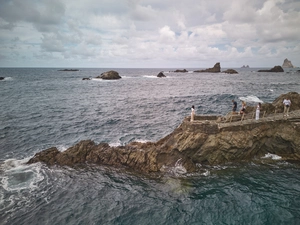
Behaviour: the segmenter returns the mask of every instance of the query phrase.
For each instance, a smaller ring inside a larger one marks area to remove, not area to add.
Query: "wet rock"
[[[182,70],[178,69],[174,71],[174,72],[178,73],[176,72],[183,73],[189,72],[185,69]]]
[[[276,66],[271,69],[269,70],[258,70],[258,72],[284,72],[283,68],[280,66]]]
[[[193,72],[199,72],[214,73],[219,73],[221,70],[220,63],[219,62],[215,64],[213,68],[209,68],[204,70],[197,70]]]
[[[228,69],[224,71],[223,72],[223,73],[234,74],[238,74],[238,72],[236,70],[232,69]]]
[[[157,77],[162,78],[163,77],[167,77],[162,73],[164,72],[160,72],[157,76]]]
[[[95,77],[98,78],[108,80],[121,79],[121,77],[118,72],[111,70],[112,71],[108,71],[101,74],[102,75]]]

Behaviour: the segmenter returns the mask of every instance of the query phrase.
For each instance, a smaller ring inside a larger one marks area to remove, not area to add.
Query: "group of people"
[[[240,115],[245,115],[246,113],[246,102],[242,101],[242,106],[239,112],[238,113]],[[256,120],[259,120],[260,113],[261,107],[261,103],[258,103],[256,107]],[[235,100],[232,100],[233,104],[232,109],[232,113],[235,114],[237,113],[237,103]]]
[[[285,116],[289,116],[288,114],[291,104],[291,100],[288,98],[283,99],[284,111],[283,115]],[[259,121],[260,111],[262,107],[261,103],[259,102],[256,107],[256,114],[255,119]],[[242,106],[238,114],[243,115],[247,114],[246,113],[246,102],[242,101]],[[233,114],[237,114],[237,102],[234,100],[232,100],[233,105],[232,106],[232,112]],[[195,113],[195,109],[194,105],[192,105],[191,112],[191,122],[194,121]]]

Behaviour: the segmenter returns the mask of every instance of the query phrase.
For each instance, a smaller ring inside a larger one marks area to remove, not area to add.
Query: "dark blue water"
[[[122,75],[122,80],[112,81],[93,80],[83,81],[83,77],[95,77],[110,69],[82,69],[77,72],[62,72],[57,69],[24,69],[0,68],[0,76],[6,77],[4,81],[0,81],[1,106],[0,125],[0,224],[300,224],[300,165],[274,160],[267,164],[234,165],[225,167],[204,168],[202,172],[182,175],[174,173],[144,176],[109,167],[94,167],[78,169],[64,168],[48,168],[41,164],[24,165],[25,162],[37,152],[56,145],[62,151],[84,139],[92,139],[97,143],[105,141],[112,145],[123,145],[132,141],[156,141],[173,131],[190,112],[191,105],[195,105],[197,114],[225,114],[231,110],[231,99],[250,95],[254,95],[266,102],[271,102],[281,94],[293,91],[300,93],[300,73],[290,69],[284,73],[256,73],[257,69],[237,69],[240,73],[236,75],[222,74],[168,73],[171,69],[115,69]],[[160,71],[165,71],[167,78],[155,78]]]

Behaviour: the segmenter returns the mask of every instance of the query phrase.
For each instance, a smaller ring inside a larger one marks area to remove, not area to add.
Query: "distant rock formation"
[[[156,76],[160,78],[167,77],[162,73],[164,72],[161,72]]]
[[[182,70],[178,69],[173,72],[176,72],[184,73],[189,72],[185,69]]]
[[[294,67],[291,62],[292,61],[290,61],[286,58],[283,63],[282,67],[285,68],[294,68]]]
[[[209,68],[204,70],[197,70],[193,72],[197,72],[204,73],[202,72],[207,73],[217,73],[221,72],[220,62],[219,64],[219,62],[215,64],[213,68]]]
[[[271,110],[267,116],[258,120],[250,119],[241,122],[241,118],[236,122],[222,122],[224,117],[209,115],[196,116],[194,121],[190,123],[190,117],[186,117],[182,123],[171,133],[157,142],[150,142],[144,143],[136,142],[132,142],[124,146],[112,147],[105,143],[96,144],[91,140],[84,140],[62,152],[55,147],[44,150],[38,153],[28,161],[28,164],[39,162],[45,163],[49,166],[67,166],[74,167],[89,164],[108,165],[116,167],[127,167],[133,170],[146,173],[164,171],[176,165],[181,165],[186,172],[193,172],[199,169],[199,165],[208,165],[212,166],[238,162],[237,163],[253,161],[259,162],[267,154],[275,154],[281,157],[282,160],[300,161],[300,95],[295,92],[291,92],[280,96],[272,103],[262,104],[262,110]],[[282,113],[272,114],[278,105],[283,110],[282,101],[285,97],[291,98],[292,103],[289,117],[283,118]]]
[[[238,74],[238,72],[236,70],[232,69],[228,69],[224,71],[223,72],[223,73],[234,74]]]
[[[258,72],[284,72],[283,68],[280,66],[276,66],[271,69],[269,70],[258,70]]]
[[[240,68],[249,68],[249,65],[244,66],[246,65],[244,65]]]
[[[82,80],[91,80],[91,78],[82,78]]]
[[[95,77],[98,78],[108,80],[121,79],[121,77],[118,72],[111,70],[112,71],[108,71],[101,74],[102,75]]]
[[[75,71],[79,71],[79,69],[64,69],[62,70],[57,70],[60,71],[71,72]]]
[[[0,77],[0,80],[4,80],[6,78],[4,77]]]

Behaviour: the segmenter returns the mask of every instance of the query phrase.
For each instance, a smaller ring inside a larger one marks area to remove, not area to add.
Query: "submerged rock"
[[[194,122],[190,122],[190,117],[185,118],[181,125],[170,134],[156,142],[149,142],[145,143],[133,142],[123,146],[115,147],[111,147],[106,143],[96,144],[90,140],[84,140],[62,152],[54,147],[40,152],[28,161],[28,163],[43,162],[50,166],[54,165],[74,167],[78,165],[87,164],[110,165],[110,166],[121,167],[125,166],[133,170],[146,173],[164,171],[164,168],[180,166],[187,172],[192,172],[197,170],[200,165],[220,165],[235,162],[246,162],[259,159],[267,154],[276,154],[283,160],[295,160],[300,161],[300,96],[296,91],[279,96],[272,104],[272,110],[279,106],[283,108],[282,103],[282,99],[287,96],[291,99],[292,103],[290,116],[283,118],[282,114],[275,114],[271,110],[266,117],[257,121],[252,119],[234,122],[224,122],[224,117],[204,115],[202,116],[195,116]],[[262,104],[262,111],[271,106],[267,104]]]
[[[258,70],[258,72],[284,72],[283,68],[280,66],[276,66],[271,69],[269,70]]]
[[[220,62],[219,64],[219,62],[215,64],[213,68],[209,68],[204,70],[197,70],[193,72],[201,72],[216,73],[221,72]]]
[[[108,71],[103,73],[99,76],[95,77],[98,78],[109,80],[117,79],[121,79],[121,77],[118,72],[111,70],[112,71]]]

